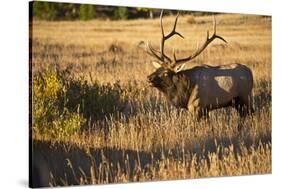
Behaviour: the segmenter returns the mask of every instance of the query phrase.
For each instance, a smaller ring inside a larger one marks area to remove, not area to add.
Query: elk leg
[[[238,125],[238,131],[242,131],[241,130],[243,126],[243,124],[247,115],[250,115],[254,110],[253,111],[252,101],[252,97],[237,97],[235,100],[235,107],[239,113],[240,115],[240,119]]]
[[[200,115],[201,113],[201,118],[208,120],[209,120],[209,111],[206,107],[205,109],[201,109],[200,112],[201,112]]]
[[[189,101],[187,107],[188,111],[194,115],[196,117],[197,121],[200,121],[203,115],[202,107],[201,109],[200,106],[200,100],[197,95],[198,93],[198,87],[195,87],[192,91],[191,96],[190,94]]]
[[[254,112],[252,105],[252,97],[237,97],[235,100],[235,107],[238,112],[239,112],[240,116],[241,117],[245,117],[250,114]]]
[[[198,108],[194,109],[191,113],[193,114],[197,121],[201,121],[203,119],[209,120],[209,111],[207,109],[203,109]]]
[[[253,98],[253,97],[254,96],[250,95],[244,98],[246,99],[245,102],[246,100],[247,110],[248,114],[250,114],[254,113]]]
[[[188,110],[194,118],[198,121],[200,121],[203,116],[203,113],[198,107],[190,106],[189,105]]]
[[[189,108],[189,111],[195,120],[196,119],[198,122],[200,120],[202,116],[200,112],[196,109],[190,110]]]

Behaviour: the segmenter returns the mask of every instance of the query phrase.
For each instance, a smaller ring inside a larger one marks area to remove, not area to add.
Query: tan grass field
[[[34,158],[35,163],[39,162],[42,169],[38,171],[41,175],[46,175],[46,183],[51,186],[62,185],[115,183],[137,181],[144,181],[238,175],[271,173],[271,124],[271,18],[251,15],[220,14],[216,16],[217,22],[217,33],[227,40],[229,44],[223,44],[219,41],[213,42],[199,57],[187,64],[186,69],[198,64],[221,65],[232,63],[240,63],[246,65],[252,69],[254,77],[254,86],[253,93],[254,97],[255,113],[246,118],[241,131],[236,130],[239,118],[235,109],[228,108],[212,111],[209,120],[195,121],[188,112],[172,107],[162,94],[155,89],[148,86],[147,76],[155,70],[150,63],[153,59],[141,48],[141,41],[150,41],[154,47],[159,48],[161,34],[158,18],[149,20],[144,19],[124,21],[94,20],[90,21],[62,21],[58,22],[34,21],[32,29],[32,71],[33,77],[45,69],[53,69],[58,66],[63,70],[68,69],[73,80],[83,79],[89,87],[94,86],[95,80],[102,86],[111,86],[118,95],[117,103],[119,108],[114,112],[101,114],[98,118],[90,115],[93,111],[87,112],[87,104],[79,104],[79,113],[85,115],[86,123],[83,127],[87,128],[63,137],[57,137],[48,133],[37,132],[36,127],[42,123],[32,122]],[[212,31],[213,16],[180,16],[176,30],[183,34],[185,40],[175,37],[166,44],[166,52],[171,54],[174,47],[177,53],[177,58],[187,56],[195,50],[197,45],[204,42],[207,30]],[[164,27],[167,34],[171,28],[175,17],[169,16],[164,18]]]

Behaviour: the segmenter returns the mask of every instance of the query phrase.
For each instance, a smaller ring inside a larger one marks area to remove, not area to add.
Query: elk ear
[[[175,67],[174,70],[176,73],[182,71],[184,69],[185,65],[186,64],[182,64],[180,65]]]
[[[158,62],[156,61],[152,61],[153,66],[157,69],[161,67],[163,66]]]

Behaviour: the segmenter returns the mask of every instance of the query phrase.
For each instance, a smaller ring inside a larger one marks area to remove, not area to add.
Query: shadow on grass
[[[54,185],[71,185],[92,184],[115,183],[122,182],[122,178],[128,181],[139,181],[139,175],[146,175],[147,180],[153,180],[153,171],[160,171],[162,162],[168,170],[167,163],[168,159],[178,163],[184,162],[185,166],[189,165],[195,155],[198,166],[200,166],[200,159],[206,159],[209,168],[210,165],[209,153],[215,153],[220,160],[225,156],[224,149],[233,146],[234,154],[236,159],[239,154],[244,154],[241,150],[241,144],[248,149],[257,148],[261,145],[271,144],[271,136],[264,136],[252,141],[250,137],[242,140],[240,136],[236,136],[231,139],[223,138],[219,139],[209,138],[200,143],[200,145],[186,146],[184,150],[177,145],[172,149],[161,148],[151,152],[112,148],[95,148],[83,149],[73,145],[62,143],[56,143],[37,141],[33,141],[33,163],[32,167],[33,173],[33,181],[32,186],[36,187],[43,186],[48,186],[50,182]]]

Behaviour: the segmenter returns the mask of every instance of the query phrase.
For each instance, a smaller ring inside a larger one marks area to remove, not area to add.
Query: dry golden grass
[[[261,16],[222,14],[216,16],[217,24],[217,33],[222,36],[228,41],[226,45],[216,41],[196,59],[188,64],[187,68],[197,64],[220,65],[234,63],[240,63],[248,66],[252,69],[254,77],[254,95],[256,112],[251,116],[247,117],[241,131],[236,130],[239,118],[237,112],[231,108],[218,110],[211,112],[210,120],[197,122],[186,111],[173,108],[157,90],[147,86],[146,78],[153,70],[151,63],[152,58],[146,54],[140,46],[141,42],[151,41],[153,46],[158,46],[160,37],[159,19],[150,20],[112,21],[96,20],[84,22],[80,21],[54,22],[34,21],[32,30],[33,44],[32,59],[33,73],[39,72],[45,68],[51,68],[58,64],[63,68],[72,67],[72,73],[75,78],[83,77],[90,82],[97,80],[102,84],[119,82],[123,88],[134,88],[125,94],[126,102],[121,112],[116,116],[108,116],[103,119],[89,122],[89,129],[58,140],[50,136],[37,133],[33,134],[34,147],[44,158],[48,168],[41,171],[49,171],[52,176],[49,181],[51,185],[88,184],[173,179],[196,178],[200,177],[271,173],[271,18]],[[185,36],[185,40],[175,38],[168,42],[166,49],[170,54],[174,47],[179,57],[185,56],[196,49],[197,43],[202,43],[208,29],[212,31],[212,16],[193,17],[183,16],[179,18],[177,30]],[[166,33],[171,28],[174,17],[164,17],[164,26]]]

